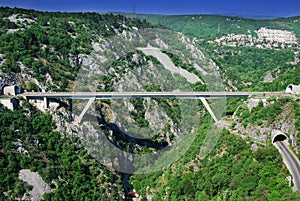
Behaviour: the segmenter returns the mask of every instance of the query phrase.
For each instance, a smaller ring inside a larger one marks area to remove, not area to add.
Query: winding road
[[[300,163],[296,156],[293,154],[289,148],[287,143],[283,141],[278,141],[274,143],[278,148],[283,158],[283,160],[290,172],[293,178],[293,182],[294,186],[293,189],[296,191],[300,192]]]

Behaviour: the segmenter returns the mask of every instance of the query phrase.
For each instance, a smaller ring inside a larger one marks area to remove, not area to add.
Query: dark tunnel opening
[[[273,143],[280,141],[283,141],[287,139],[287,137],[286,136],[282,134],[278,134],[278,136],[277,134],[273,140]]]

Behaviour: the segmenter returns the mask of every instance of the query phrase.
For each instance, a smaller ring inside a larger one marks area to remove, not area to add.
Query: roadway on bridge
[[[209,98],[213,99],[214,98],[221,98],[242,97],[246,97],[254,95],[259,96],[283,95],[285,95],[285,92],[180,92],[174,91],[176,92],[36,92],[19,94],[19,96],[22,96],[26,98],[54,98],[77,99],[88,99],[92,98],[101,99],[112,99],[135,98],[177,98],[192,99]]]

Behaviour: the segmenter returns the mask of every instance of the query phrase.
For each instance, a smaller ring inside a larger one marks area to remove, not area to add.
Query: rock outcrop
[[[29,196],[24,195],[23,200],[27,200],[29,199],[32,201],[37,201],[41,200],[44,193],[51,192],[51,189],[49,185],[43,181],[42,177],[37,173],[35,172],[31,172],[30,170],[24,169],[19,171],[19,179],[29,184],[32,188],[29,192]]]
[[[297,42],[297,38],[295,34],[296,33],[290,32],[292,31],[282,30],[270,29],[263,27],[262,28],[256,31],[259,40],[263,40],[265,39],[266,41],[283,43],[290,44],[296,44]]]

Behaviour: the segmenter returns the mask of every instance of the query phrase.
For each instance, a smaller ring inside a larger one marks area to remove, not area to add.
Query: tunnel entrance
[[[289,84],[286,89],[286,93],[295,94],[300,94],[300,85],[297,85]]]
[[[292,93],[293,91],[293,85],[291,84],[289,85],[288,85],[286,89],[286,93]]]
[[[273,140],[273,143],[280,141],[284,141],[287,140],[287,136],[283,134],[279,134],[275,136]]]
[[[278,142],[281,141],[288,141],[288,139],[287,135],[282,132],[283,131],[277,130],[273,130],[271,133],[271,137],[272,143]]]

